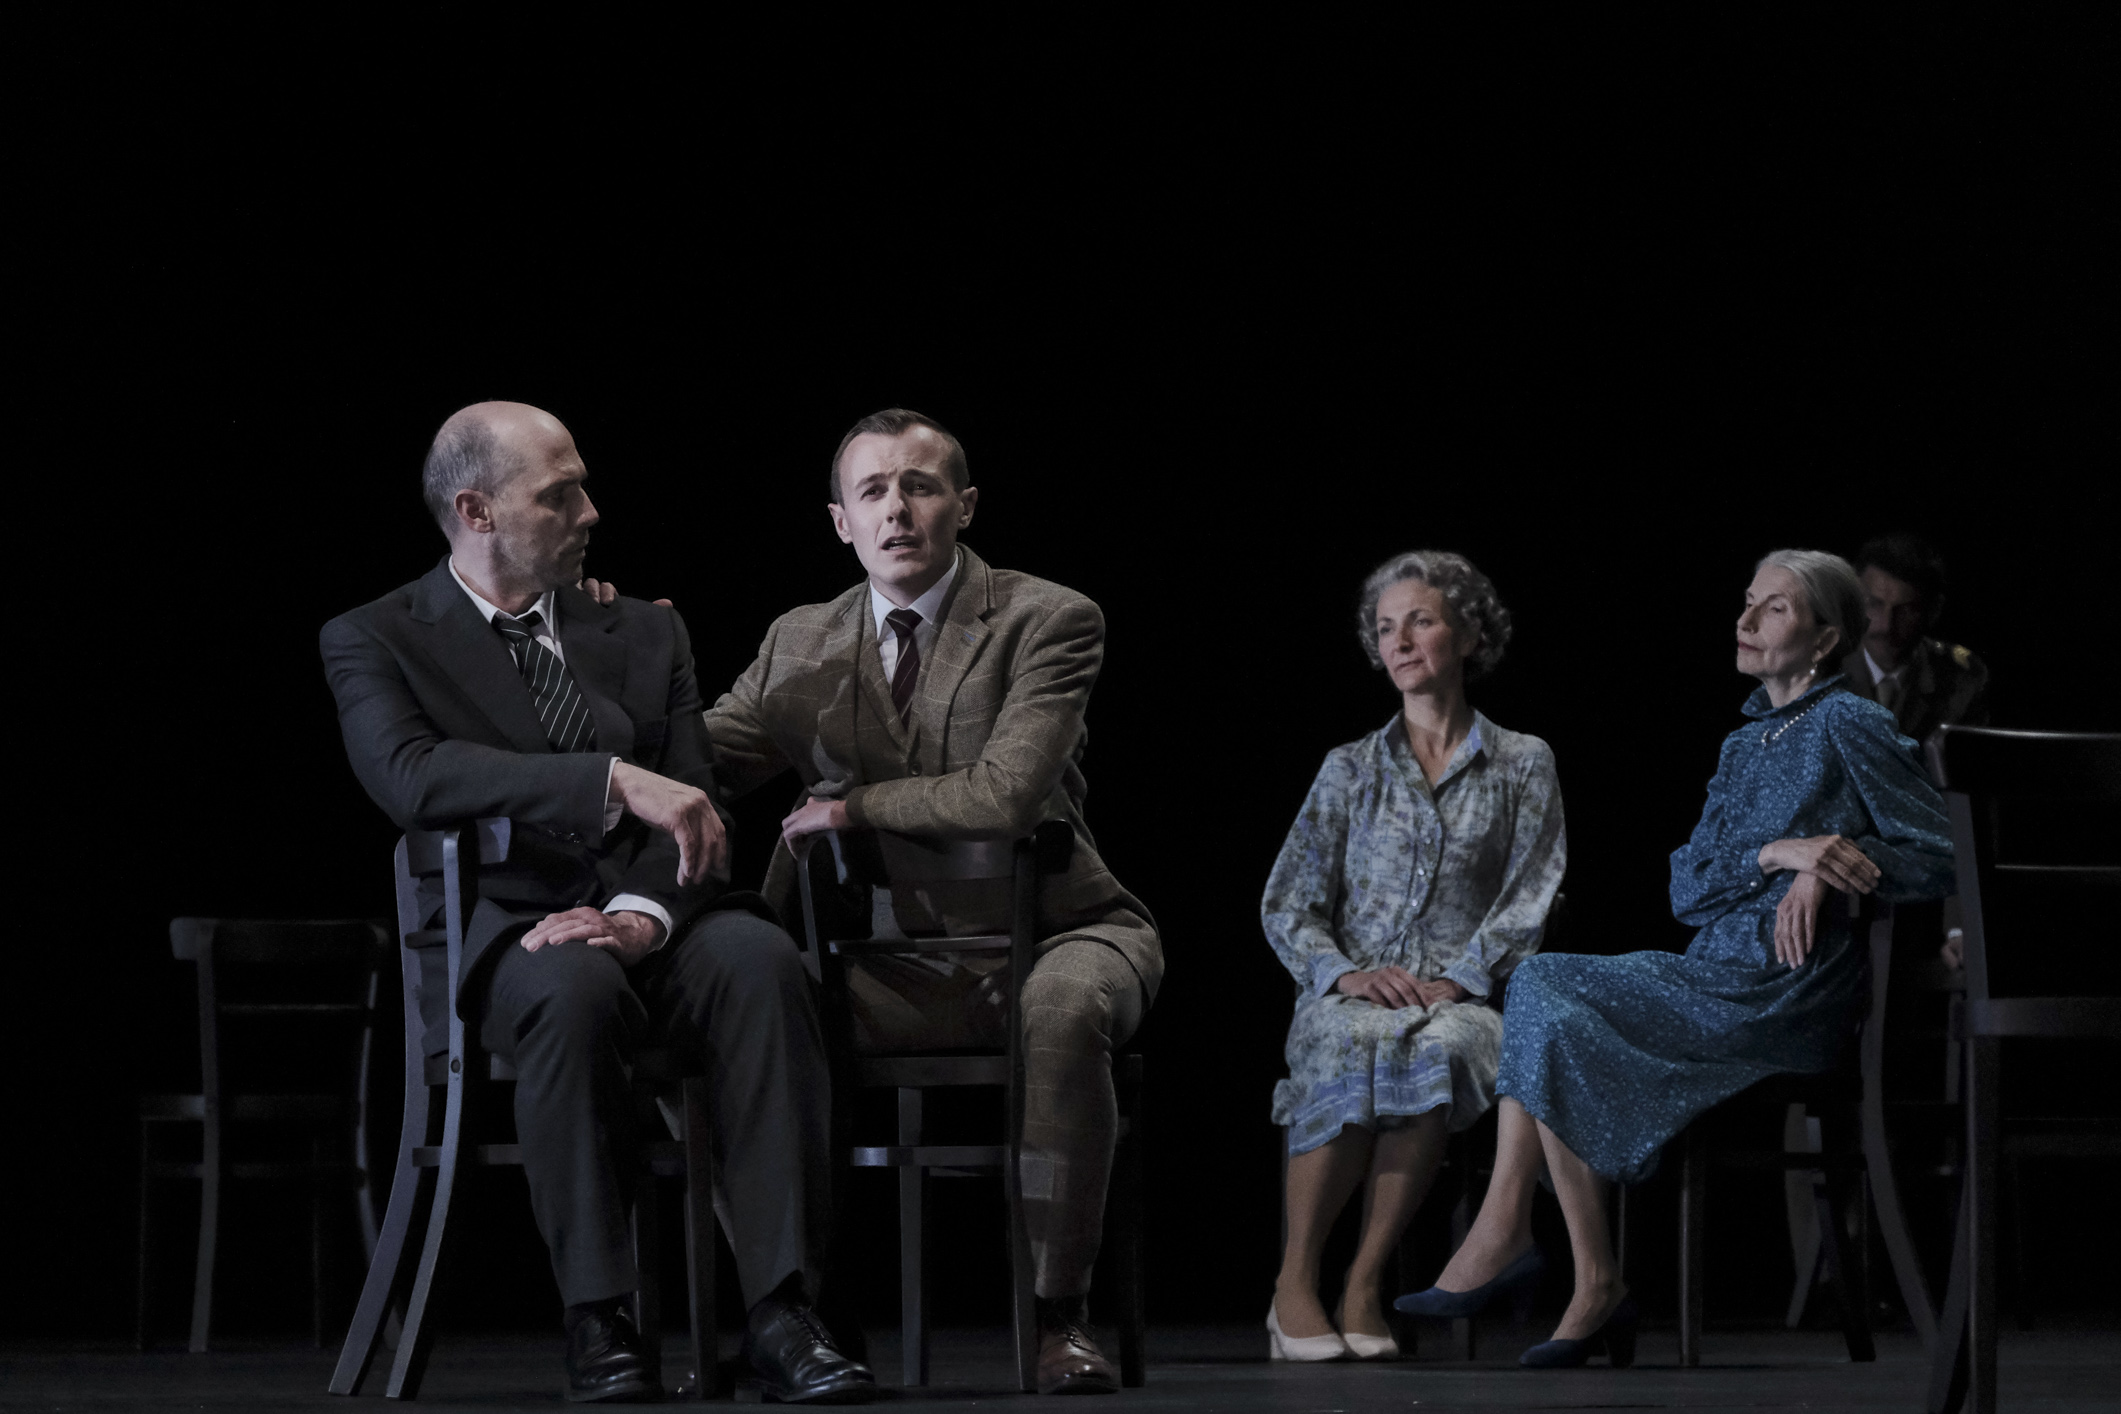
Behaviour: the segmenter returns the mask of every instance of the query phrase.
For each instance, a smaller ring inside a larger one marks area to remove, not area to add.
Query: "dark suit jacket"
[[[1989,675],[1987,665],[1967,648],[1924,637],[1914,644],[1903,679],[1903,692],[1894,710],[1898,731],[1922,744],[1944,725],[1984,726],[1989,720],[1987,693]],[[1873,678],[1861,649],[1844,656],[1839,667],[1850,691],[1877,701],[1877,680]]]
[[[466,941],[463,994],[495,939],[531,918],[631,892],[657,901],[673,916],[672,942],[699,916],[717,906],[750,906],[718,881],[678,887],[676,841],[628,815],[606,836],[603,825],[612,757],[716,793],[685,626],[673,610],[627,598],[605,608],[572,587],[558,591],[556,617],[565,660],[594,715],[598,748],[595,752],[554,752],[507,646],[456,584],[446,557],[425,577],[331,621],[321,632],[322,655],[352,767],[370,796],[400,828],[435,829],[482,817],[507,816],[515,823],[510,860],[481,872],[479,901]],[[430,1050],[438,1017],[429,1017]]]

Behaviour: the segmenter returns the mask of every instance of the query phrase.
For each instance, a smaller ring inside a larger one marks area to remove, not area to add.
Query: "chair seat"
[[[832,941],[826,945],[834,955],[852,958],[877,955],[936,954],[991,954],[1007,956],[1012,942],[1007,935],[970,935],[966,936],[932,935],[925,936]]]
[[[350,1119],[356,1106],[342,1096],[311,1094],[260,1094],[223,1097],[221,1118],[231,1121],[307,1122],[321,1124],[338,1124]],[[201,1094],[162,1094],[140,1096],[138,1117],[145,1122],[203,1122],[205,1115],[205,1096]]]
[[[356,1188],[365,1182],[365,1175],[351,1162],[315,1162],[301,1161],[263,1162],[244,1161],[221,1163],[219,1170],[221,1177],[242,1180],[303,1180],[313,1182],[338,1180]],[[144,1163],[142,1171],[151,1177],[201,1179],[205,1176],[205,1164],[197,1161],[177,1161],[156,1159]]]

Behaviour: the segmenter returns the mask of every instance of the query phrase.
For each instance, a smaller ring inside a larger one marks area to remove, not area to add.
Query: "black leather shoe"
[[[876,1397],[877,1387],[871,1371],[837,1350],[828,1331],[809,1306],[768,1297],[751,1308],[743,1348],[744,1357],[760,1375],[762,1390],[767,1398],[787,1403],[847,1404],[868,1402]]]
[[[661,1399],[662,1391],[650,1374],[642,1340],[629,1314],[622,1307],[607,1314],[592,1309],[569,1329],[565,1364],[568,1380],[566,1396],[570,1402],[632,1402]]]

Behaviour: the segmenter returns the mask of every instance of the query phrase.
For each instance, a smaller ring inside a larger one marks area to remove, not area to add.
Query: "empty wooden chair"
[[[2020,1154],[2121,1157],[2121,1124],[2112,1118],[2006,1115],[2000,1102],[2005,1040],[2022,1049],[2044,1042],[2121,1042],[2121,852],[2113,822],[2121,801],[2121,734],[2076,734],[1947,727],[1930,741],[1930,763],[1950,811],[1964,932],[1966,999],[1961,1017],[1965,1142],[1959,1223],[1932,1361],[1928,1406],[1934,1414],[1966,1404],[1974,1414],[1992,1414],[1996,1407],[1997,1185],[2001,1160]]]
[[[176,918],[169,926],[173,955],[196,968],[201,1087],[197,1093],[144,1095],[140,1103],[140,1202],[135,1341],[144,1349],[150,1338],[152,1193],[160,1180],[196,1180],[200,1202],[188,1349],[203,1353],[209,1345],[224,1195],[229,1181],[292,1180],[311,1187],[310,1251],[313,1337],[321,1344],[325,1317],[324,1253],[327,1199],[336,1191],[356,1197],[365,1241],[373,1244],[375,1195],[367,1169],[366,1103],[379,967],[389,945],[382,925],[358,920],[309,921]],[[266,1130],[306,1142],[307,1156],[260,1158],[231,1152],[234,1132],[269,1143]],[[339,1071],[343,1081],[336,1090],[293,1093],[281,1088],[291,1053],[315,1062],[303,1079]],[[200,1127],[199,1159],[168,1157],[165,1135],[191,1125]]]

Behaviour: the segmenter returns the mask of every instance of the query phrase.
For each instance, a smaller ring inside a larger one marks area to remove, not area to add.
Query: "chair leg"
[[[1038,1335],[1035,1301],[1035,1265],[1026,1227],[1021,1177],[1021,1145],[1011,1142],[1006,1152],[1007,1217],[1012,1289],[1012,1322],[1015,1339],[1019,1386],[1024,1393],[1035,1390]]]
[[[1877,1214],[1880,1231],[1903,1303],[1926,1350],[1936,1343],[1938,1326],[1926,1281],[1902,1203],[1885,1127],[1882,1095],[1876,1083],[1867,1084],[1861,1112],[1862,1140],[1869,1191]]]
[[[1139,1057],[1123,1058],[1118,1068],[1122,1129],[1114,1164],[1115,1249],[1122,1387],[1142,1388],[1146,1377],[1146,1320],[1142,1245],[1144,1220],[1143,1147],[1144,1142]]]
[[[901,1287],[901,1382],[908,1387],[926,1386],[929,1376],[929,1323],[925,1300],[925,1169],[911,1164],[898,1168]],[[897,1143],[909,1148],[921,1144],[924,1128],[923,1093],[919,1088],[897,1088]]]
[[[152,1158],[150,1126],[144,1122],[140,1125],[140,1146],[138,1176],[139,1193],[135,1339],[135,1350],[147,1349],[149,1324],[148,1311],[150,1292],[149,1235],[151,1199],[150,1165]]]
[[[324,1267],[324,1206],[326,1185],[323,1140],[313,1136],[311,1143],[310,1250],[312,1283],[311,1304],[313,1348],[322,1349],[324,1345],[325,1303],[326,1285]]]
[[[663,1337],[659,1260],[661,1248],[658,1185],[654,1173],[645,1169],[638,1177],[630,1221],[638,1284],[632,1304],[635,1326],[641,1337],[650,1380],[660,1386]]]
[[[429,1091],[416,1069],[408,1079],[403,1127],[390,1193],[361,1294],[328,1390],[331,1394],[356,1395],[365,1379],[387,1323],[397,1327],[396,1345],[403,1347],[403,1313],[395,1303],[409,1248],[409,1239],[421,1187],[421,1171],[413,1166],[413,1148],[427,1135]]]
[[[1692,1126],[1682,1136],[1680,1215],[1680,1362],[1683,1367],[1697,1367],[1700,1363],[1704,1300],[1704,1242],[1707,1156]]]
[[[1953,1414],[1961,1408],[1966,1393],[1969,1219],[1971,1192],[1963,1185],[1945,1293],[1938,1320],[1938,1338],[1930,1346],[1931,1374],[1925,1406],[1926,1414]]]
[[[1996,1355],[1996,1212],[1997,1204],[2000,1042],[1979,1038],[1970,1041],[1966,1083],[1967,1140],[1966,1185],[1969,1193],[1968,1334],[1968,1414],[1994,1414],[1997,1400]]]
[[[719,1396],[718,1337],[716,1298],[716,1232],[712,1201],[715,1176],[706,1099],[708,1085],[704,1077],[687,1077],[683,1082],[682,1142],[686,1161],[686,1237],[691,1349],[697,1399],[711,1399]]]
[[[415,1399],[431,1349],[434,1330],[426,1318],[450,1227],[448,1221],[462,1156],[463,1078],[460,1070],[452,1069],[445,1091],[443,1126],[427,1223],[411,1290],[405,1304],[402,1333],[385,1392],[387,1398]]]
[[[200,1211],[190,1333],[188,1347],[192,1353],[203,1353],[208,1349],[221,1196],[221,1138],[218,1117],[210,1111],[203,1126]]]
[[[2021,1332],[2033,1329],[2032,1308],[2033,1288],[2027,1278],[2024,1164],[2021,1158],[2013,1154],[2005,1160],[2009,1193],[2009,1209],[2012,1231],[2013,1260],[2009,1268],[2008,1303],[2012,1309],[2017,1327]]]
[[[1834,1174],[1817,1194],[1814,1210],[1821,1237],[1823,1265],[1836,1290],[1841,1307],[1844,1338],[1852,1362],[1873,1362],[1876,1356],[1865,1307],[1865,1298],[1847,1237],[1846,1224],[1850,1214],[1849,1190],[1853,1187],[1846,1174]]]
[[[1462,1245],[1469,1230],[1473,1215],[1473,1163],[1469,1146],[1461,1145],[1459,1149],[1457,1196],[1450,1218],[1451,1245],[1454,1252]],[[1450,1326],[1454,1356],[1460,1361],[1471,1361],[1477,1358],[1478,1337],[1474,1319],[1461,1317],[1452,1319]]]

